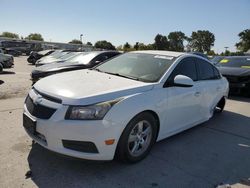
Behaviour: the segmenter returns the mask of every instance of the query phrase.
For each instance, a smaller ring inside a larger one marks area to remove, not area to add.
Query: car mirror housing
[[[173,84],[173,86],[182,87],[192,87],[194,85],[194,81],[189,77],[182,75],[179,75],[175,76]]]

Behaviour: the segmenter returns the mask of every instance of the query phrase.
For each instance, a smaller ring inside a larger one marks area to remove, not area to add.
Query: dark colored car
[[[230,92],[231,93],[235,93],[239,94],[242,93],[250,95],[250,56],[227,56],[229,57],[225,57],[221,60],[218,62],[217,66],[223,76],[226,77],[229,82]]]
[[[7,54],[8,54],[16,57],[22,55],[22,52],[15,49],[9,48],[5,48],[4,50],[6,55]]]
[[[215,65],[217,65],[223,58],[224,60],[224,56],[215,56],[211,59],[209,60]]]
[[[27,59],[28,62],[34,65],[36,62],[36,61],[45,56],[49,55],[55,51],[56,50],[42,50],[44,51],[35,52],[37,51],[32,51]]]
[[[3,67],[1,63],[0,64],[0,74],[3,70]]]
[[[12,55],[0,53],[0,64],[1,64],[3,68],[10,68],[14,66],[14,59]]]
[[[54,63],[47,64],[36,68],[32,71],[31,76],[31,78],[33,82],[34,83],[41,78],[54,74],[69,71],[82,69],[91,68],[107,60],[120,54],[122,53],[115,51],[94,51],[92,52],[83,52],[79,53],[75,56],[62,62],[62,61]]]

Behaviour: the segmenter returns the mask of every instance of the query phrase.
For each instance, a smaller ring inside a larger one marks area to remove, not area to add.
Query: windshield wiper
[[[96,71],[108,74],[117,76],[130,79],[138,81],[148,82],[150,81],[140,78],[127,75],[123,75],[118,73],[114,73],[105,71],[103,71],[97,68],[94,68],[89,70],[96,70]]]
[[[126,78],[135,80],[140,81],[142,81],[142,79],[135,77],[127,75],[123,75],[118,73],[107,72],[103,72],[105,73],[117,76]]]

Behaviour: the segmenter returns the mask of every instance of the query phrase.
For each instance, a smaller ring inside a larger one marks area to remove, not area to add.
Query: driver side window
[[[197,81],[198,79],[197,70],[195,60],[196,59],[192,57],[189,57],[185,58],[179,62],[179,63],[173,71],[171,75],[170,76],[170,80],[173,81],[175,77],[175,76],[179,75],[183,75],[188,77],[192,79],[193,81]]]

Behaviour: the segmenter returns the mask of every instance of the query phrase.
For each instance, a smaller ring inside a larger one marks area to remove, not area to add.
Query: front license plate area
[[[26,130],[30,133],[34,135],[36,134],[36,121],[35,121],[30,118],[24,113],[23,116],[23,125]]]

